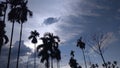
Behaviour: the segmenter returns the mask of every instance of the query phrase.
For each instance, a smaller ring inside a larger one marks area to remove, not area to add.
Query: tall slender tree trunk
[[[46,68],[49,68],[49,59],[47,59],[46,64]]]
[[[29,56],[27,59],[27,63],[26,68],[28,68],[29,64],[28,66],[29,60]]]
[[[60,63],[57,59],[57,68],[60,68]]]
[[[107,67],[103,54],[101,50],[102,49],[99,49],[102,60],[105,65],[106,68],[107,68]]]
[[[19,63],[20,51],[21,41],[22,37],[22,33],[23,23],[21,23],[20,36],[18,49],[17,62],[16,68],[18,68]]]
[[[36,43],[34,46],[34,68],[36,68]]]
[[[1,50],[2,46],[0,44],[0,57],[1,55]]]
[[[51,68],[53,68],[53,58],[51,56]]]
[[[12,29],[10,41],[9,53],[8,56],[7,68],[9,68],[10,62],[10,56],[11,58],[10,54],[11,56],[11,50],[13,37],[14,27],[14,21],[12,24]]]
[[[84,59],[85,67],[86,68],[87,68],[86,60],[84,50],[82,49]]]
[[[103,56],[102,49],[101,51],[100,44],[98,48],[99,48],[100,55],[104,64],[105,64],[105,67],[107,68],[107,66],[105,60]]]

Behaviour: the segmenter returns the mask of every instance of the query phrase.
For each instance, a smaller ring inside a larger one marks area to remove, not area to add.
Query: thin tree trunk
[[[11,55],[10,57],[11,53],[12,41],[13,37],[14,27],[14,21],[12,24],[12,29],[10,42],[9,52],[8,57],[7,68],[9,68],[10,63],[10,59]]]
[[[2,46],[0,44],[0,57],[1,55],[1,50]]]
[[[105,67],[107,68],[107,66],[104,58],[101,50],[99,50],[100,52],[100,54],[104,64],[105,64]]]
[[[57,68],[59,68],[59,62],[57,60]]]
[[[36,43],[34,46],[34,68],[36,68]]]
[[[84,60],[85,64],[85,68],[87,68],[87,66],[85,56],[84,50],[82,49]]]
[[[22,33],[23,23],[21,23],[20,36],[18,49],[17,62],[16,68],[18,68],[19,61],[20,53],[20,49],[21,43]]]
[[[57,68],[60,68],[60,63],[57,59]]]
[[[100,55],[103,61],[103,63],[104,63],[106,68],[107,68],[107,66],[105,60],[103,56],[102,50],[101,49],[99,44],[99,49]]]
[[[49,59],[47,59],[46,64],[46,68],[49,68]]]
[[[51,56],[51,68],[53,68],[53,58]]]
[[[28,56],[27,61],[27,63],[26,68],[28,68],[29,58]]]

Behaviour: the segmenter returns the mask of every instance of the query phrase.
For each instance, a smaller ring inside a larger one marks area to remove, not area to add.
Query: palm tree
[[[9,50],[8,59],[7,68],[9,68],[10,58],[12,45],[13,36],[14,28],[14,24],[15,22],[14,17],[12,20],[11,16],[15,17],[12,15],[17,15],[15,14],[14,13],[13,9],[14,11],[14,7],[9,13],[8,16],[8,20],[12,22],[12,28],[10,41],[10,45]]]
[[[0,21],[0,55],[1,53],[1,49],[3,45],[8,43],[9,39],[8,38],[6,34],[5,36],[6,31],[5,33],[5,18],[7,6],[5,4],[7,3],[3,2],[1,3],[0,4],[0,17],[3,17],[3,21],[1,18]],[[4,15],[3,13],[4,11]]]
[[[77,48],[78,47],[82,50],[84,58],[85,66],[85,68],[87,68],[87,66],[85,56],[84,49],[85,51],[85,44],[86,43],[82,42],[82,38],[81,36],[79,40],[78,38],[77,44]]]
[[[6,13],[7,8],[8,0],[5,1],[7,2],[2,2],[2,4],[0,4],[0,8],[1,12],[0,10],[0,16],[3,16],[3,21],[0,22],[3,22],[3,30],[5,26],[4,27],[5,23]],[[14,23],[13,25],[11,34],[10,45],[8,58],[8,61],[7,68],[9,68],[10,57],[11,51],[12,41],[13,35]],[[1,42],[3,41],[3,37],[7,40],[8,39],[6,35],[4,35],[5,31],[4,30],[2,31],[1,29],[2,33],[1,31],[2,34],[1,39],[2,37]],[[8,13],[8,20],[13,21],[9,19],[9,15],[10,16]],[[4,12],[4,14],[1,13]],[[2,42],[1,44],[3,44]]]
[[[11,6],[11,10],[8,14],[8,20],[12,22],[13,23],[12,26],[11,38],[10,43],[9,54],[8,59],[8,63],[7,68],[9,68],[10,57],[11,51],[12,42],[14,27],[14,23],[17,22],[21,24],[20,34],[19,45],[18,50],[17,63],[16,68],[18,68],[18,62],[19,58],[20,48],[21,43],[22,33],[23,23],[28,20],[27,19],[28,12],[30,16],[32,16],[32,12],[29,10],[28,9],[26,6],[26,5],[28,1],[20,0],[9,0],[9,2]]]
[[[37,49],[39,52],[38,57],[39,56],[42,57],[41,60],[41,62],[44,62],[46,59],[46,65],[47,63],[46,67],[49,68],[49,58],[51,58],[51,68],[53,68],[53,59],[56,59],[58,64],[61,59],[61,54],[59,49],[58,48],[58,44],[60,41],[59,37],[57,36],[55,36],[51,33],[46,33],[45,32],[44,37],[41,38],[43,42],[43,44],[39,45],[38,45]],[[60,67],[58,65],[57,63],[57,67]],[[39,50],[40,50],[41,51],[39,51]]]
[[[49,68],[49,56],[50,58],[49,49],[48,42],[48,38],[44,37],[39,38],[42,40],[43,44],[41,44],[37,46],[38,57],[40,58],[41,56],[41,62],[40,60],[41,63],[45,62],[45,64],[46,68]]]
[[[18,14],[18,10],[17,5],[20,5],[14,0],[5,0],[10,4],[11,8],[10,12],[8,14],[8,22],[9,20],[12,24],[12,29],[11,33],[10,44],[8,57],[7,68],[9,68],[10,60],[11,55],[10,57],[11,53],[12,43],[14,30],[14,24],[17,20]],[[17,4],[15,5],[14,5],[15,2]],[[13,2],[14,2],[14,3],[13,3]]]
[[[51,53],[50,52],[51,62],[51,68],[53,68],[53,59],[55,59],[55,57],[58,61],[58,63],[61,58],[60,53],[60,49],[59,51],[58,47],[60,40],[58,36],[54,36],[53,33],[47,33],[46,32],[45,37],[48,37],[49,41],[48,44],[49,42],[48,46],[49,44],[49,49]],[[54,56],[55,55],[57,56]]]
[[[18,11],[18,15],[17,19],[16,19],[19,24],[21,24],[20,34],[19,45],[18,50],[17,63],[16,68],[18,68],[19,59],[20,53],[20,48],[22,36],[22,32],[23,28],[22,30],[23,26],[23,23],[27,21],[28,12],[30,16],[32,16],[32,12],[26,7],[28,6],[26,6],[28,1],[25,2],[20,5],[21,6],[17,8],[19,12]]]
[[[0,55],[1,53],[1,49],[3,45],[8,43],[9,39],[8,38],[6,34],[5,36],[5,30],[4,29],[5,25],[2,20],[1,22],[0,20]]]
[[[34,50],[34,68],[36,68],[36,49],[35,51],[36,47],[36,44],[38,41],[37,42],[37,37],[39,37],[39,33],[35,30],[30,32],[32,33],[31,34],[28,39],[32,39],[31,43],[32,42],[34,45],[35,43],[34,47],[35,45]]]

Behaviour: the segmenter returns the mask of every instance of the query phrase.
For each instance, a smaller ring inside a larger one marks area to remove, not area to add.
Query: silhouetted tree
[[[28,20],[27,19],[28,13],[31,17],[32,16],[32,12],[29,10],[28,10],[27,6],[26,6],[28,1],[26,0],[8,0],[9,5],[10,3],[11,8],[10,12],[8,14],[8,20],[12,22],[13,23],[12,26],[11,38],[10,43],[9,53],[8,60],[8,66],[7,64],[8,67],[6,68],[9,68],[10,57],[11,51],[12,42],[14,27],[14,23],[17,22],[20,24],[21,24],[20,35],[19,44],[18,49],[17,62],[16,68],[18,68],[19,55],[20,51],[20,47],[21,43],[22,33],[23,23]]]
[[[47,37],[49,40],[48,44],[49,42],[48,46],[49,44],[49,49],[51,53],[50,52],[51,62],[51,68],[53,68],[53,59],[57,59],[59,63],[60,58],[61,60],[60,49],[59,51],[58,47],[60,40],[58,36],[54,36],[53,33],[47,33],[46,32],[45,37]]]
[[[37,42],[37,37],[39,37],[39,33],[35,30],[30,32],[32,33],[31,34],[28,39],[32,39],[31,43],[32,42],[34,45],[35,43],[34,48],[34,68],[36,68],[36,45],[38,41]]]
[[[4,29],[5,25],[2,20],[1,22],[0,20],[0,55],[1,53],[1,49],[3,45],[8,43],[9,39],[8,38],[6,34],[5,36],[5,30]]]
[[[18,7],[19,12],[18,15],[17,22],[21,24],[20,34],[19,45],[18,50],[17,63],[16,68],[18,68],[19,59],[20,49],[21,42],[22,34],[23,22],[24,24],[27,20],[28,13],[31,17],[32,16],[32,12],[27,8],[27,3],[28,1],[23,2],[25,3],[21,3],[20,7]]]
[[[7,6],[7,1],[5,2],[2,1],[0,4],[0,17],[3,17],[3,21],[5,25],[6,14]]]
[[[50,58],[49,49],[48,42],[48,38],[44,37],[39,38],[42,40],[43,44],[38,45],[37,47],[38,57],[42,59],[40,61],[41,63],[45,62],[45,64],[46,68],[49,68],[49,56]]]
[[[92,64],[90,68],[98,68],[98,64]]]
[[[58,66],[58,62],[61,60],[61,53],[60,53],[60,50],[58,49],[58,45],[59,45],[60,40],[58,36],[54,36],[52,33],[46,33],[44,34],[44,37],[41,38],[43,42],[43,44],[40,45],[37,47],[37,50],[40,50],[38,55],[40,56],[43,57],[41,58],[41,63],[43,61],[44,62],[46,60],[46,63],[47,64],[46,67],[48,68],[49,67],[49,58],[51,58],[51,68],[53,68],[53,59],[56,59],[57,60],[57,67],[60,67]],[[47,55],[47,57],[45,55]],[[44,54],[45,51],[45,54]],[[41,49],[41,50],[40,49]]]
[[[2,4],[0,5],[0,17],[3,16],[3,21],[0,22],[4,22],[2,24],[3,27],[5,27],[6,11],[7,10],[7,4],[9,4],[9,1],[7,0],[5,2],[2,2]],[[9,47],[8,64],[7,64],[7,68],[9,68],[9,62],[10,62],[11,45],[12,45],[13,30],[14,28],[12,28],[12,32],[11,31],[10,48]],[[2,32],[1,32],[2,34],[6,32],[4,30],[1,30]],[[7,40],[7,36],[6,35],[3,35],[4,37],[6,37],[6,40]],[[1,28],[4,29],[4,28]],[[14,25],[13,25],[14,26]],[[2,37],[1,38],[2,38]],[[2,40],[2,39],[1,40]]]
[[[71,57],[69,61],[69,64],[71,68],[82,68],[77,62],[75,58],[74,60],[74,51],[71,51],[70,55]]]
[[[82,68],[79,64],[78,68]]]
[[[70,56],[71,54],[71,57],[69,63],[70,67],[73,68],[77,68],[78,63],[77,63],[75,58],[74,60],[74,51],[71,51]]]
[[[111,38],[108,32],[108,34],[97,33],[99,34],[94,34],[92,37],[92,39],[91,37],[87,44],[91,47],[94,51],[95,52],[101,56],[103,62],[103,66],[107,68],[107,67],[103,54],[104,48],[103,50],[104,46],[103,46],[106,42],[106,41],[110,39]]]
[[[72,49],[70,54],[73,58],[74,56],[74,51]]]
[[[113,62],[108,61],[105,66],[105,64],[102,64],[103,68],[105,68],[107,65],[107,68],[119,68],[117,65],[117,61],[113,61]]]
[[[1,50],[3,45],[8,43],[9,39],[8,38],[6,34],[5,36],[6,31],[5,30],[5,20],[6,10],[7,6],[6,8],[6,3],[4,2],[0,2],[0,56],[1,54]],[[3,16],[3,20],[2,18]]]
[[[8,15],[8,20],[12,22],[12,28],[10,41],[10,45],[9,50],[8,59],[7,68],[9,68],[10,60],[11,55],[10,57],[11,53],[12,43],[13,37],[14,27],[14,23],[15,23],[13,19],[10,18],[12,12],[13,16],[14,15],[15,15],[17,14],[13,14],[14,12],[11,11],[13,10],[12,8]]]
[[[85,56],[84,49],[85,51],[85,44],[86,43],[82,42],[82,38],[81,36],[79,40],[78,38],[77,44],[77,48],[78,47],[82,50],[84,58],[85,66],[85,68],[87,68],[87,66]]]

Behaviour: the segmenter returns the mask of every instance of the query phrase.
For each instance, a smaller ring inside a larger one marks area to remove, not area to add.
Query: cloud
[[[69,68],[71,67],[67,64],[68,65],[61,66],[61,68]]]
[[[4,46],[2,49],[2,53],[0,57],[0,61],[1,65],[0,63],[0,68],[6,68],[7,64],[8,56],[8,49],[9,51],[8,46]],[[15,68],[17,56],[18,48],[18,43],[19,43],[17,40],[16,42],[13,46],[11,52],[11,57],[10,64],[10,68]],[[23,57],[28,55],[27,54],[28,52],[32,52],[30,51],[32,50],[24,45],[24,41],[21,41],[21,45],[20,58],[20,64],[19,62],[21,68],[25,68],[24,67],[25,64],[21,63],[22,62],[24,61],[25,63],[26,59],[23,60]]]
[[[56,18],[50,17],[46,19],[45,19],[43,23],[47,25],[49,25],[55,23],[59,21],[59,18]]]
[[[68,41],[77,36],[81,33],[82,33],[82,31],[84,27],[83,23],[80,21],[83,21],[81,17],[77,17],[73,15],[68,15],[70,16],[61,17],[61,20],[58,24],[58,29],[59,27],[58,31],[56,31],[59,36],[60,34],[60,39],[61,37],[64,41]]]
[[[26,47],[26,45],[24,44],[24,41],[21,41],[21,47],[20,47],[21,49],[20,49],[20,56],[26,56],[28,54],[28,52],[30,53],[31,52],[31,49],[29,47]],[[16,41],[16,43],[13,45],[12,52],[14,52],[14,54],[17,54],[18,51],[17,50],[18,50],[19,41]],[[16,53],[15,53],[16,52]]]
[[[118,0],[109,0],[111,1],[107,0],[103,0],[99,1],[95,0],[78,0],[76,4],[76,1],[75,3],[71,3],[71,9],[68,11],[72,13],[71,14],[75,15],[79,16],[77,15],[86,16],[92,16],[90,17],[94,16],[96,17],[103,16],[101,17],[105,16],[110,17],[111,16],[112,17],[117,15],[116,12],[118,11],[119,7],[117,6],[120,6],[119,3],[120,1]],[[110,11],[112,12],[109,12]]]

